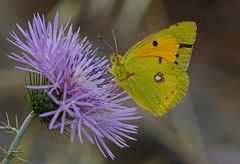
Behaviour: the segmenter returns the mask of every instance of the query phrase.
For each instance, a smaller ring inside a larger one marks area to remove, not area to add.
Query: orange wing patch
[[[123,58],[123,63],[128,62],[133,59],[139,57],[151,56],[156,57],[160,57],[165,59],[171,62],[176,64],[185,71],[187,70],[189,64],[192,48],[195,41],[196,35],[197,25],[193,22],[179,22],[178,24],[172,25],[167,28],[163,30],[153,34],[145,38],[130,49],[126,52]]]
[[[139,49],[137,45],[133,50],[134,52],[135,55],[136,53],[137,57],[144,56],[152,56],[161,57],[167,60],[172,62],[176,61],[176,55],[178,51],[179,45],[177,42],[176,38],[170,35],[163,35],[165,36],[155,37],[151,38],[151,40],[152,44],[149,44],[149,42],[145,44],[141,44]]]

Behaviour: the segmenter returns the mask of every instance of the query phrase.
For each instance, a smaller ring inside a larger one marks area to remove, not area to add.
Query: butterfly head
[[[116,53],[111,53],[110,56],[110,61],[112,66],[111,67],[109,71],[113,74],[115,75],[119,68],[120,68],[122,56]]]
[[[122,56],[114,52],[115,53],[111,53],[110,56],[110,61],[112,65],[119,65],[121,60]]]

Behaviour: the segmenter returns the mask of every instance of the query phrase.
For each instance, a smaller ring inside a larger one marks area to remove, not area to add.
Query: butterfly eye
[[[154,74],[154,80],[159,83],[164,82],[165,79],[164,78],[162,73],[158,72],[155,76]]]
[[[116,56],[117,55],[112,54],[111,53],[110,58],[111,63],[115,63],[117,59]]]
[[[112,60],[111,61],[114,63],[116,60],[114,57],[110,59]]]

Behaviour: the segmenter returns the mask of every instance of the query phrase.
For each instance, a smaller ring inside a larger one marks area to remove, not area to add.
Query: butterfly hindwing
[[[129,62],[134,58],[144,56],[154,56],[161,57],[173,63],[174,63],[180,67],[184,70],[186,70],[189,64],[190,57],[193,45],[195,41],[196,34],[196,30],[197,28],[195,23],[190,21],[188,22],[181,22],[174,25],[172,25],[166,29],[151,35],[146,38],[145,38],[130,49],[128,50],[124,56],[123,60],[125,63]]]
[[[138,58],[135,58],[125,65],[125,69],[129,72],[131,76],[123,80],[116,80],[141,107],[157,115],[162,115],[167,112],[173,107],[181,100],[185,93],[188,86],[188,76],[180,67],[173,63],[163,58],[157,57],[142,57]]]

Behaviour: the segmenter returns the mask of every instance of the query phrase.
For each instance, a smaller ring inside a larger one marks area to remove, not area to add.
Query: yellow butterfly
[[[195,23],[186,21],[187,22],[181,22],[171,26],[161,31],[147,37],[135,45],[126,52],[124,56],[114,53],[110,54],[110,60],[112,64],[110,71],[115,77],[117,83],[134,99],[136,103],[144,109],[158,116],[166,113],[178,103],[184,96],[189,84],[189,78],[185,71],[187,70],[193,45],[195,41],[197,27]]]

